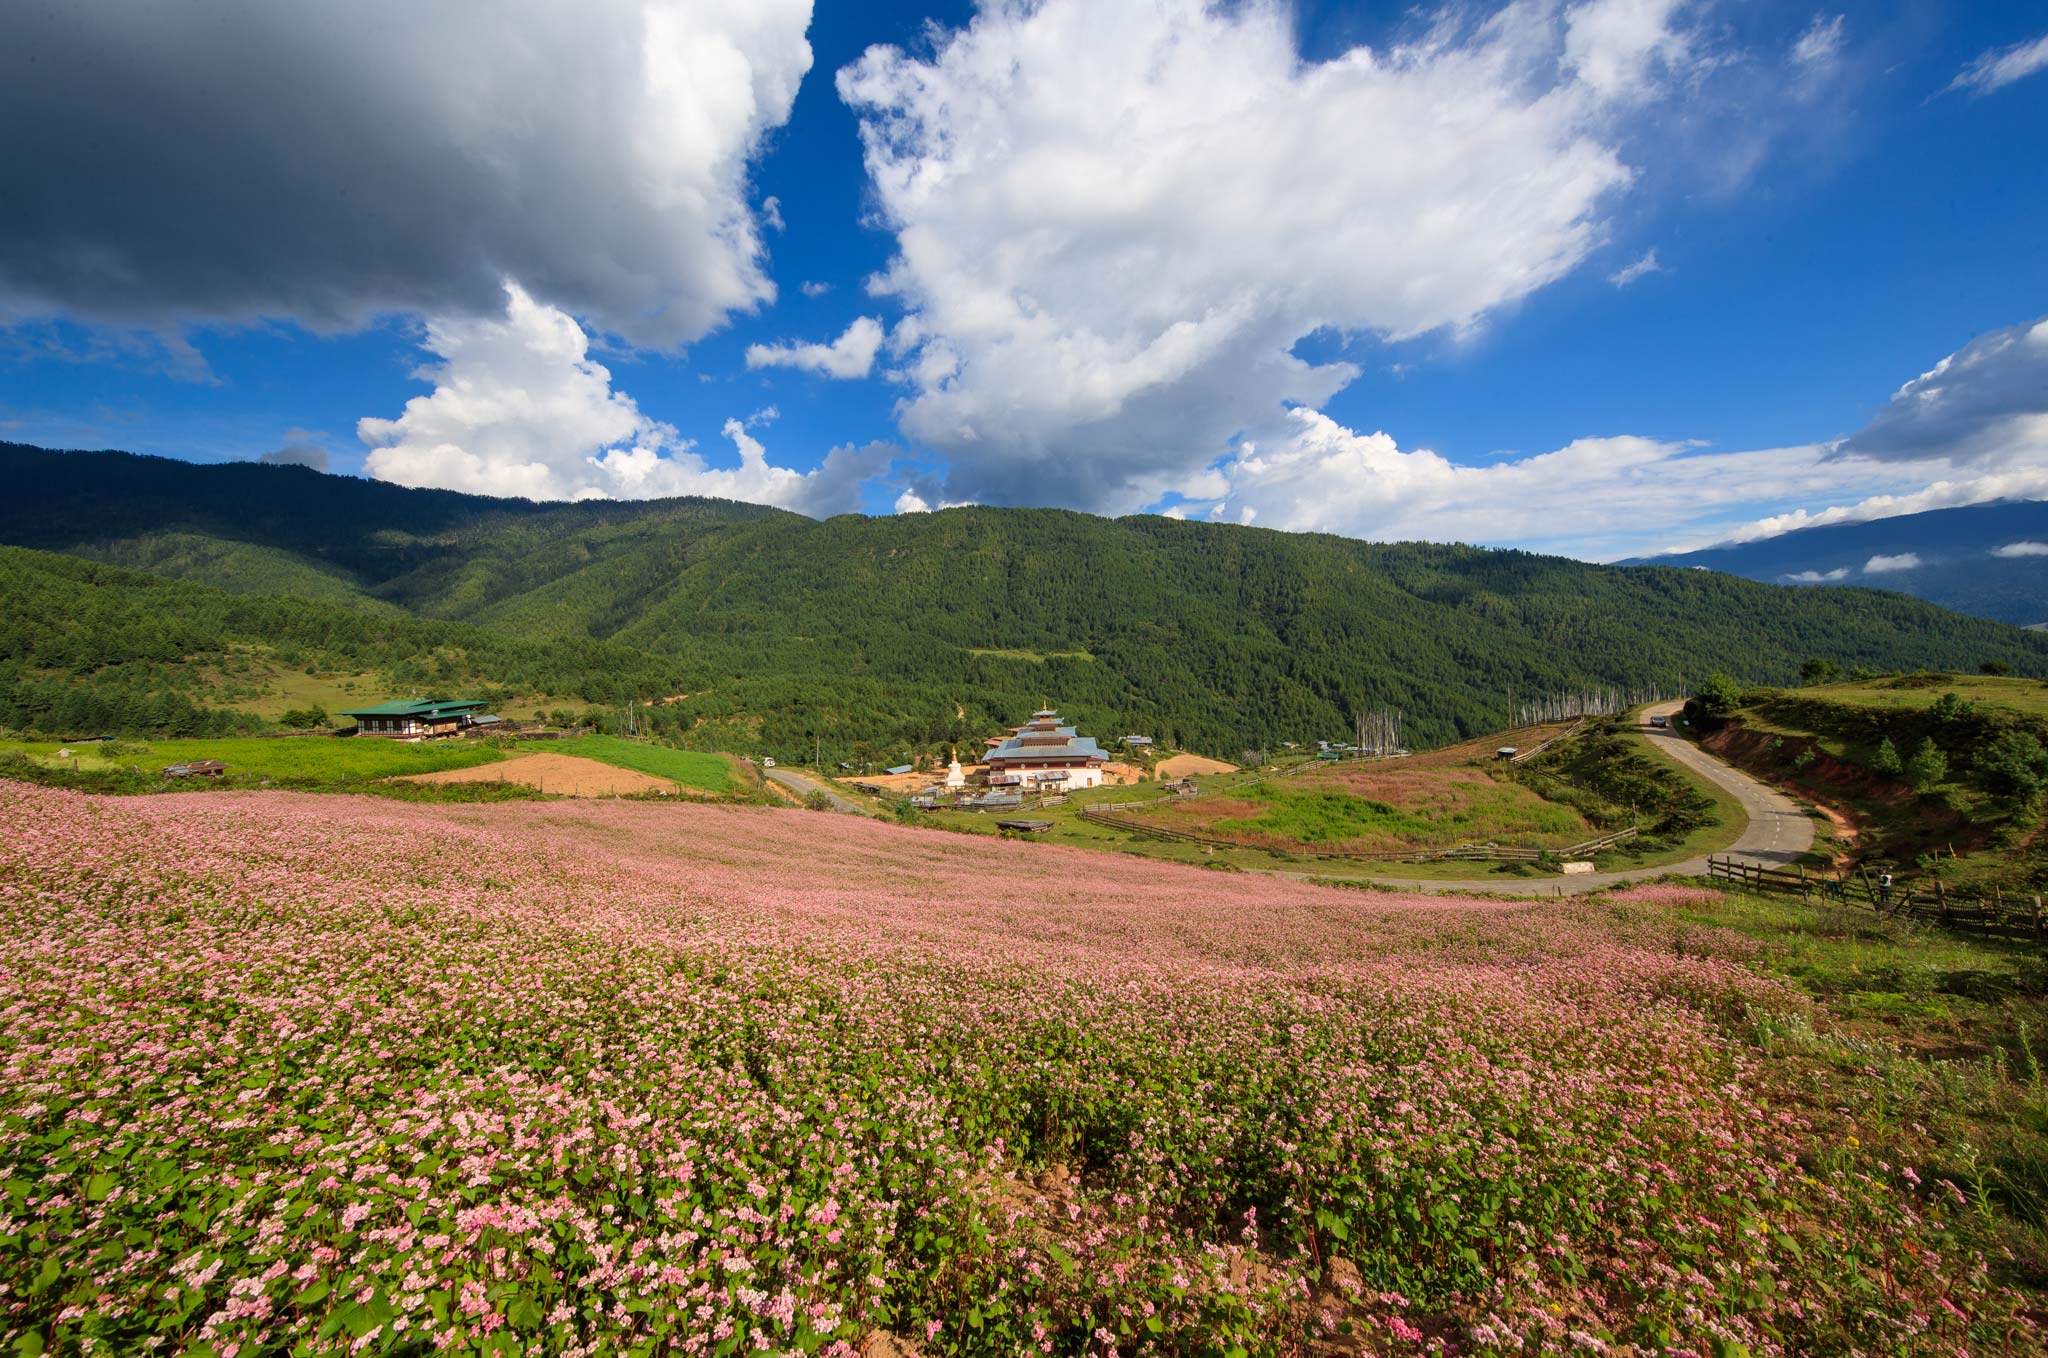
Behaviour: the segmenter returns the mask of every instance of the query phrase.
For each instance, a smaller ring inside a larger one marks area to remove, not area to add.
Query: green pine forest
[[[812,520],[779,510],[712,500],[546,504],[410,489],[290,467],[190,463],[119,453],[64,453],[0,444],[0,468],[14,488],[0,525],[0,727],[19,733],[219,734],[263,724],[217,700],[221,669],[254,648],[285,666],[376,674],[387,690],[501,698],[542,693],[615,719],[627,703],[667,699],[638,718],[654,734],[686,747],[885,760],[972,742],[1050,699],[1094,733],[1138,732],[1227,758],[1250,746],[1343,735],[1360,708],[1400,709],[1410,745],[1424,747],[1502,728],[1519,701],[1596,686],[1676,692],[1717,670],[1750,684],[1787,684],[1808,656],[1881,671],[2009,666],[2016,675],[2048,675],[2048,637],[1865,588],[1791,589],[1675,567],[1604,567],[1521,552],[1421,543],[1386,544],[1147,516],[1107,519],[1059,510],[964,508],[930,514]]]

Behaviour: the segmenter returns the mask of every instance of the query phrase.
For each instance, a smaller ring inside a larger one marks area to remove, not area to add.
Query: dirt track
[[[541,753],[514,757],[500,762],[461,769],[403,776],[398,781],[425,783],[515,783],[549,793],[578,797],[597,797],[679,791],[675,782],[585,758],[551,753]]]

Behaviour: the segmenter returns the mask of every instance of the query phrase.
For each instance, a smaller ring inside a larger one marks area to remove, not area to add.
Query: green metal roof
[[[477,710],[487,705],[481,701],[425,700],[388,702],[364,708],[345,710],[342,715],[353,717],[432,717],[446,715],[456,715]]]

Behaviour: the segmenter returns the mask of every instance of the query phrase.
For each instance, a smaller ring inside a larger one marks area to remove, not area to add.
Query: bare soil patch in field
[[[1155,769],[1160,777],[1169,779],[1197,775],[1229,773],[1238,771],[1238,766],[1223,761],[1192,754],[1182,753],[1161,761]]]
[[[399,781],[431,783],[510,782],[546,792],[577,797],[597,797],[664,792],[675,793],[681,790],[673,781],[579,757],[547,753],[520,756],[497,763],[470,768],[407,776]]]
[[[850,781],[896,793],[918,792],[935,785],[943,785],[947,769],[942,765],[926,771],[901,774],[877,774],[852,777]],[[963,764],[963,772],[971,781],[979,774],[986,774],[984,766]]]

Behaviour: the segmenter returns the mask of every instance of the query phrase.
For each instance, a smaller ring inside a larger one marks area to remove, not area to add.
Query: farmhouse
[[[419,740],[459,734],[478,722],[484,703],[475,701],[420,700],[390,702],[362,709],[347,711],[341,715],[354,718],[360,735],[403,740]]]
[[[989,770],[988,783],[993,787],[1074,789],[1101,787],[1108,757],[1093,738],[1079,736],[1073,726],[1062,725],[1056,712],[1048,708],[1034,713],[1032,720],[989,750],[984,760]]]

